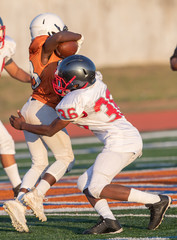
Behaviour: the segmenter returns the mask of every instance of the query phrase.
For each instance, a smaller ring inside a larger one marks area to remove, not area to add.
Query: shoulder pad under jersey
[[[100,71],[96,71],[95,79],[96,78],[98,80],[102,81],[103,79],[103,77]]]

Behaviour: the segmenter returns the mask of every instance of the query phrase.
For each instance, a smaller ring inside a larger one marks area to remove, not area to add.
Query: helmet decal
[[[61,31],[67,31],[68,29],[69,28],[65,25],[62,30],[57,24],[54,24],[54,26],[58,29],[59,33]]]

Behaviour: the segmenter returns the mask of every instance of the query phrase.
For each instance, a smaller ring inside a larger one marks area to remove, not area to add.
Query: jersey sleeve
[[[82,117],[84,111],[82,99],[80,99],[80,96],[75,96],[74,92],[73,92],[71,93],[70,93],[63,98],[61,102],[57,105],[56,109],[57,113],[60,118],[61,119],[67,121],[75,122],[77,119]]]
[[[6,36],[5,39],[5,46],[7,50],[5,60],[5,64],[10,60],[15,53],[16,49],[16,44],[14,40],[8,36]]]
[[[44,35],[43,36],[39,36],[34,39],[31,43],[29,47],[29,52],[30,56],[36,54],[41,48],[45,42],[48,37],[49,36]]]

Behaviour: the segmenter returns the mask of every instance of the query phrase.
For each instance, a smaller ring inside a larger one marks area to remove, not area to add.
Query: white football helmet
[[[61,31],[68,30],[67,26],[64,24],[60,17],[55,14],[51,13],[43,13],[45,14],[40,14],[33,19],[30,25],[30,31],[32,40],[38,36],[44,35],[48,35],[50,36],[55,33]]]

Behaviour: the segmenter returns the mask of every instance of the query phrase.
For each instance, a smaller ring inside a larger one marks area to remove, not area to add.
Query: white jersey
[[[15,54],[16,46],[16,45],[15,41],[8,36],[5,36],[5,39],[4,46],[1,50],[0,48],[0,75],[4,67],[6,62]]]
[[[109,150],[121,152],[134,152],[139,151],[139,146],[142,145],[142,140],[138,131],[131,123],[127,121],[114,101],[106,85],[102,81],[102,76],[100,72],[96,72],[96,82],[91,86],[87,88],[83,89],[79,89],[71,92],[67,94],[57,106],[56,110],[59,116],[63,120],[68,120],[75,124],[90,130],[109,148]]]
[[[8,132],[0,120],[0,154],[15,154],[15,147],[14,142],[11,136]],[[0,75],[1,77],[1,73],[7,61],[14,55],[16,48],[16,44],[10,37],[6,36],[5,39],[4,46],[1,50],[0,48]]]

